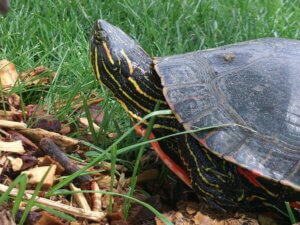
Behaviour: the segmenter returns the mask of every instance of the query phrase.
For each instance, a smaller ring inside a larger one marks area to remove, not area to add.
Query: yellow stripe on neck
[[[140,94],[143,95],[148,98],[156,102],[162,103],[166,103],[166,102],[159,99],[153,97],[149,95],[140,88],[140,87],[135,80],[131,77],[128,78],[128,79]]]

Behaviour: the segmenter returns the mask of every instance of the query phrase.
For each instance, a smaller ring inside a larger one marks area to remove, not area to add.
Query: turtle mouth
[[[108,36],[109,30],[112,30],[113,26],[102,20],[98,20],[94,25],[92,37],[92,41],[96,43],[94,44],[99,44],[103,42],[107,42],[109,39],[109,34]]]

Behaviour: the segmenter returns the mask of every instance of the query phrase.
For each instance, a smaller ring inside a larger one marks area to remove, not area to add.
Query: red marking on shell
[[[236,161],[233,156],[226,156],[226,154],[223,158],[228,161],[233,163],[237,164]]]
[[[198,139],[199,143],[203,146],[208,149],[208,146],[206,142],[206,139]]]
[[[293,208],[295,208],[300,209],[300,202],[289,202],[290,206]]]
[[[177,165],[169,156],[165,154],[158,143],[159,142],[152,142],[151,145],[154,150],[158,155],[161,159],[172,172],[176,175],[186,184],[191,188],[192,188],[191,181],[188,175],[183,169],[183,168]],[[144,136],[146,132],[146,129],[142,128],[142,126],[138,125],[135,129],[138,135]],[[153,133],[152,132],[149,136],[149,140],[155,139],[155,137]]]
[[[237,169],[238,173],[242,175],[251,183],[256,187],[260,187],[261,185],[257,180],[256,178],[261,176],[261,175],[258,171],[254,170],[250,171],[245,169],[241,167],[237,167]]]
[[[280,183],[284,186],[294,187],[294,185],[291,181],[284,179],[279,181],[281,182]],[[297,186],[296,189],[298,189]]]

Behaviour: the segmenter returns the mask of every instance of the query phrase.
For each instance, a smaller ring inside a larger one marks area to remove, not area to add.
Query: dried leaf
[[[194,202],[188,202],[186,208],[187,213],[190,215],[192,215],[196,213],[198,208],[198,204]]]
[[[0,79],[2,88],[10,88],[14,86],[19,76],[16,70],[16,69],[15,65],[7,60],[0,60]],[[2,1],[3,3],[3,0]]]
[[[68,126],[64,126],[60,129],[59,133],[63,135],[66,135],[71,133],[71,128],[68,124]]]
[[[53,78],[55,77],[55,73],[52,72],[50,76],[46,74],[50,72],[50,70],[49,69],[43,66],[40,66],[28,71],[21,74],[20,79],[26,83],[26,85],[34,85],[41,84],[45,85],[50,83]]]
[[[14,93],[12,94],[10,94],[7,98],[7,102],[9,105],[11,110],[14,111],[16,110],[14,109],[20,109],[21,100],[20,96]]]
[[[104,189],[109,190],[110,186],[111,178],[109,175],[106,175],[101,177],[97,180],[98,186],[99,184],[100,189]],[[112,186],[116,187],[117,183],[116,177],[114,180],[114,185]]]
[[[52,116],[47,116],[39,118],[35,126],[33,127],[38,128],[40,128],[49,131],[58,133],[61,129],[61,125],[60,121],[56,118]]]
[[[215,225],[222,225],[220,224],[214,220],[209,217],[205,215],[200,212],[197,212],[193,219],[193,220],[195,224],[204,225],[208,224]]]
[[[89,110],[92,118],[95,124],[96,123],[98,126],[101,123],[104,117],[104,111],[102,109],[99,104],[92,104],[89,106]]]

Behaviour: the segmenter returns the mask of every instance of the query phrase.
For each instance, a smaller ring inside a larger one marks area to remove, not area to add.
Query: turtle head
[[[107,22],[99,19],[95,24],[92,32],[91,43],[91,60],[95,74],[98,80],[109,88],[115,95],[119,88],[124,86],[130,77],[143,76],[151,70],[152,66],[152,60],[144,50],[129,36],[119,28],[110,24]]]

